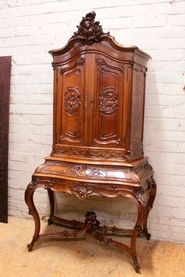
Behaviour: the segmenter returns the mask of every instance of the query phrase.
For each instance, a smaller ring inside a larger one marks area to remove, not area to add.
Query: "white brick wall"
[[[155,178],[158,186],[157,197],[152,211],[149,217],[149,227],[154,238],[184,242],[185,238],[185,131],[185,90],[183,90],[182,75],[185,71],[185,0],[174,0],[172,4],[167,0],[68,0],[18,0],[1,0],[0,5],[0,56],[12,55],[11,99],[10,110],[9,163],[9,214],[28,218],[27,207],[24,202],[24,191],[36,166],[44,162],[44,157],[50,153],[52,141],[52,89],[53,71],[51,65],[52,58],[47,52],[52,49],[62,47],[76,30],[76,26],[87,12],[95,10],[97,15],[96,19],[100,21],[105,32],[109,31],[122,44],[134,44],[152,56],[152,60],[148,63],[144,140],[145,155],[149,157],[155,172]],[[58,197],[59,204],[64,210],[80,214],[83,221],[83,215],[86,210],[95,206],[103,220],[121,225],[124,221],[124,217],[133,219],[133,208],[128,201],[103,200],[99,199],[88,201],[80,201],[76,199],[72,199],[68,196]],[[40,190],[35,195],[35,200],[40,213],[45,216],[48,212],[48,202],[46,193]],[[122,213],[125,205],[131,210],[128,214]]]

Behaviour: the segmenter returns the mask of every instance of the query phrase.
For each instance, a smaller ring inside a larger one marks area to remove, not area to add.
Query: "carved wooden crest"
[[[78,38],[80,39],[82,44],[85,45],[83,44],[91,45],[96,42],[100,42],[101,37],[107,34],[109,34],[109,31],[108,33],[104,33],[99,21],[95,21],[95,19],[96,13],[93,11],[89,13],[84,17],[82,19],[79,26],[77,26],[78,30],[77,33],[76,31],[72,37],[73,38]]]

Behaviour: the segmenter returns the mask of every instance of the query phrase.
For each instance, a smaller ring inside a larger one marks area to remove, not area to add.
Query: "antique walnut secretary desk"
[[[147,227],[147,220],[149,212],[152,207],[156,192],[156,186],[153,176],[153,170],[143,152],[143,129],[146,68],[150,56],[140,50],[136,46],[126,47],[117,43],[109,33],[104,33],[99,21],[95,21],[95,12],[90,12],[83,17],[78,29],[63,48],[48,52],[53,56],[54,82],[53,135],[53,146],[51,154],[45,158],[44,164],[37,167],[25,192],[25,201],[35,222],[35,230],[33,238],[28,247],[30,252],[38,240],[45,238],[53,238],[72,237],[77,238],[90,231],[96,239],[125,250],[131,255],[137,273],[140,269],[136,253],[136,240],[138,235],[142,234],[151,239]],[[129,198],[134,202],[137,208],[137,219],[133,228],[129,229],[123,229],[115,227],[102,226],[96,218],[95,212],[87,211],[84,222],[60,218],[55,215],[54,198],[54,192],[67,193],[82,200],[94,196],[114,198]],[[72,231],[64,230],[60,232],[40,234],[40,218],[33,200],[34,191],[38,188],[43,188],[47,190],[50,202],[50,209],[49,224],[54,222],[73,227]],[[131,242],[129,247],[107,236],[109,234],[130,234]]]

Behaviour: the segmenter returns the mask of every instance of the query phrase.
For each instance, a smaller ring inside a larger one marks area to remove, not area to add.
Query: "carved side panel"
[[[0,57],[0,222],[3,222],[7,223],[8,219],[8,164],[8,141],[9,121],[9,110],[10,88],[10,81],[11,61],[11,57]]]
[[[57,114],[57,121],[58,123],[56,128],[58,133],[58,143],[80,144],[84,144],[84,128],[85,124],[84,119],[85,121],[84,114],[84,92],[83,88],[84,84],[84,72],[85,58],[79,56],[79,59],[75,59],[71,61],[66,65],[60,68],[60,74],[58,82],[59,82],[58,87],[58,91],[60,95],[58,98],[58,104],[57,102],[59,114]]]
[[[145,90],[145,73],[146,69],[138,66],[138,67],[133,69],[133,80],[132,101],[132,105],[131,126],[131,131],[130,152],[130,160],[142,157],[144,155],[143,150],[143,131],[144,111]]]
[[[97,114],[96,122],[94,124],[93,145],[109,146],[118,147],[124,147],[124,139],[123,112],[124,90],[124,67],[120,64],[106,58],[99,57],[95,57],[95,61],[97,73],[95,95],[95,101],[94,109]]]

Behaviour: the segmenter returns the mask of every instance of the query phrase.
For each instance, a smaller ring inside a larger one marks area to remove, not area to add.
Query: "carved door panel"
[[[87,101],[84,88],[85,76],[85,58],[82,56],[74,57],[64,64],[56,69],[57,71],[57,95],[55,96],[57,105],[56,110],[59,111],[56,117],[56,132],[57,136],[56,143],[60,144],[71,145],[84,145],[86,142],[86,122],[85,109],[87,104],[86,101]]]
[[[123,114],[124,114],[124,85],[125,79],[124,72],[124,68],[123,64],[105,57],[95,55],[93,56],[95,67],[95,83],[94,92],[92,92],[92,96],[93,102],[92,116],[95,115],[94,119],[91,124],[92,126],[92,145],[99,147],[112,147],[117,148],[124,147],[125,139],[125,126]]]

